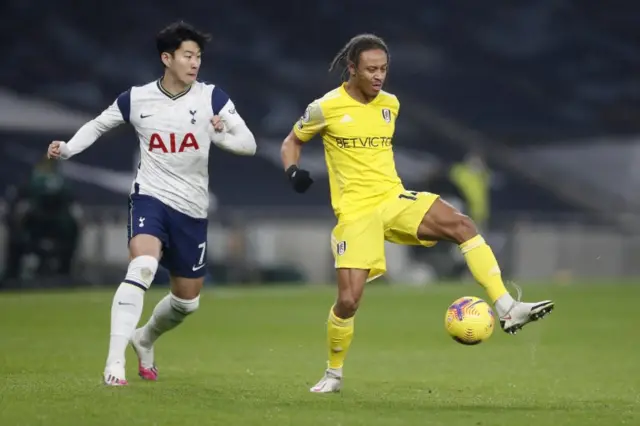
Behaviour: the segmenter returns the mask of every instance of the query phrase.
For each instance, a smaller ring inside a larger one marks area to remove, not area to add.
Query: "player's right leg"
[[[327,368],[323,377],[309,391],[316,393],[324,393],[339,392],[342,387],[342,369],[354,335],[354,320],[370,271],[366,269],[342,268],[337,268],[338,282],[338,296],[330,310],[327,322],[327,337],[328,355]]]
[[[328,357],[327,368],[321,380],[309,390],[315,393],[328,393],[340,391],[342,387],[343,371],[343,366],[354,335],[354,320],[366,282],[385,273],[384,243],[383,228],[381,219],[377,213],[350,223],[339,223],[333,231],[332,242],[338,281],[338,293],[335,303],[330,309],[327,324],[327,337]]]
[[[162,244],[158,238],[151,235],[139,234],[130,241],[130,261],[125,278],[118,288],[113,299],[111,313],[111,328],[109,350],[104,375],[104,383],[108,385],[119,386],[128,384],[125,377],[125,352],[142,314],[144,294],[151,284],[156,273]]]
[[[118,288],[113,299],[111,313],[111,328],[108,357],[103,375],[105,385],[118,386],[126,385],[125,368],[125,352],[141,316],[145,292],[150,286],[156,274],[164,240],[166,239],[164,232],[164,214],[162,204],[153,198],[133,194],[130,199],[128,231],[130,261],[125,278]]]

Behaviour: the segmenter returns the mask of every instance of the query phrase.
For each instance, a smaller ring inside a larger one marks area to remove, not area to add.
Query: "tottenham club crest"
[[[383,110],[382,108],[382,116],[386,123],[390,123],[391,121],[391,113],[389,109],[384,108]]]

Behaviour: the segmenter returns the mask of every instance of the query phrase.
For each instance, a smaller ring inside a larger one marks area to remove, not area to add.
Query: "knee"
[[[170,304],[172,309],[186,316],[195,312],[199,307],[199,295],[192,299],[183,299],[178,297],[171,293],[170,296]]]
[[[456,217],[451,226],[450,233],[452,238],[456,243],[461,244],[469,240],[474,237],[478,234],[477,228],[474,222],[467,216],[463,214],[459,213]]]
[[[339,294],[338,298],[336,302],[334,311],[337,316],[343,319],[350,318],[354,316],[358,309],[359,305],[359,299],[355,297],[352,293],[348,292],[349,293]]]
[[[145,290],[149,288],[152,283],[158,268],[158,261],[155,257],[147,255],[142,255],[134,258],[130,263],[126,275],[125,282],[141,287],[144,287]]]
[[[184,300],[196,300],[202,290],[204,282],[204,278],[188,278],[171,276],[171,287],[170,291],[176,298]]]

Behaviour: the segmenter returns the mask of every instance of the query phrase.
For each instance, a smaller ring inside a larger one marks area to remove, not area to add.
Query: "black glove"
[[[288,177],[292,184],[294,190],[299,193],[303,193],[312,185],[313,181],[310,176],[310,174],[307,170],[299,169],[296,165],[292,165],[285,171]]]

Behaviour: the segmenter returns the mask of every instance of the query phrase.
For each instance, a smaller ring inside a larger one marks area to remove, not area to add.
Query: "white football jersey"
[[[136,131],[140,148],[140,161],[131,191],[151,196],[182,213],[195,218],[207,218],[209,199],[208,160],[213,127],[210,121],[214,115],[219,115],[228,130],[244,122],[227,94],[215,85],[197,82],[184,92],[176,95],[169,94],[158,80],[142,86],[133,87],[119,96],[116,101],[93,121],[101,133],[125,122],[130,123]]]

